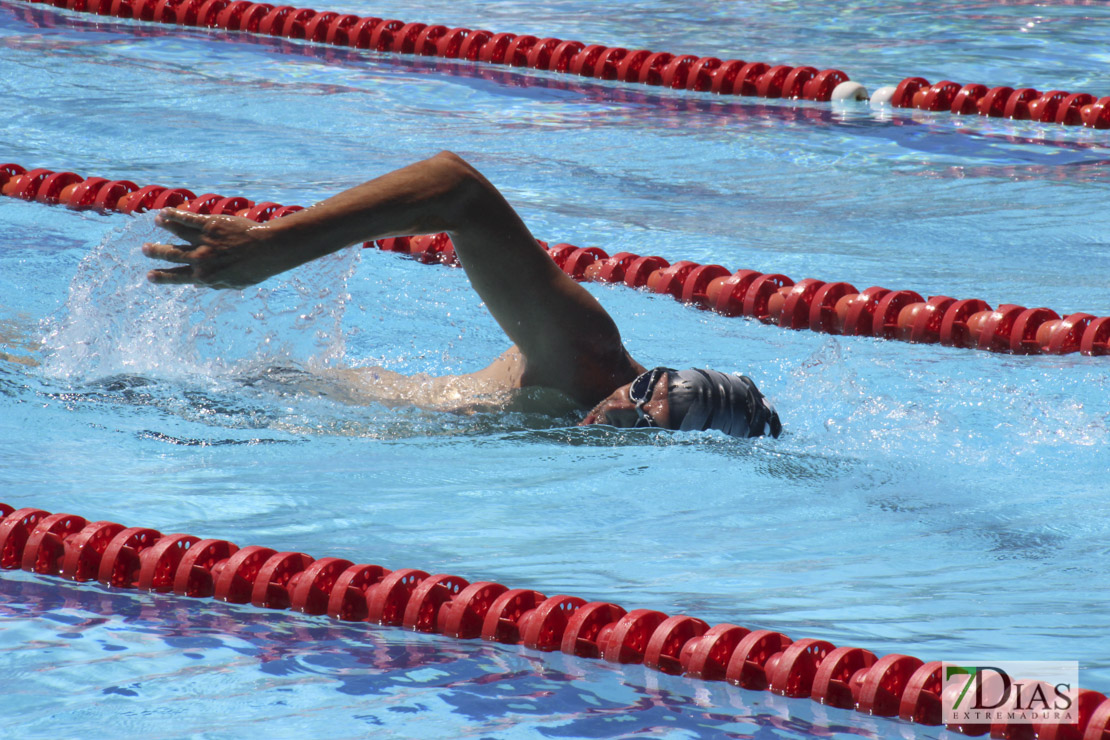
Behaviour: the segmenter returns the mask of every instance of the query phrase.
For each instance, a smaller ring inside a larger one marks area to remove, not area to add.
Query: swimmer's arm
[[[359,242],[395,236],[446,231],[460,184],[451,174],[447,155],[439,155],[355,187],[294,214],[261,225],[240,217],[203,215],[172,208],[163,209],[157,216],[157,224],[188,244],[149,243],[143,246],[144,255],[182,265],[175,268],[157,268],[147,274],[151,282],[162,284],[195,284],[218,288],[240,289]]]
[[[160,244],[143,246],[147,256],[182,263],[182,267],[152,271],[149,278],[156,283],[197,283],[220,287],[246,287],[298,265],[356,243],[394,236],[448,232],[469,279],[501,327],[526,357],[532,384],[549,385],[583,398],[596,392],[583,386],[613,387],[629,381],[637,368],[624,351],[617,326],[597,301],[581,286],[564,274],[550,259],[500,192],[464,160],[448,152],[361,184],[305,210],[262,225],[230,217],[207,217],[169,209],[160,215],[160,223],[193,246],[190,250]]]

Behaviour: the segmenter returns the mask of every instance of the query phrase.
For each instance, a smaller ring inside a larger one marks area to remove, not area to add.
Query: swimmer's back
[[[523,357],[514,346],[484,369],[470,374],[439,376],[420,374],[410,376],[379,367],[367,367],[327,370],[326,375],[335,385],[335,394],[347,403],[362,404],[375,402],[393,406],[414,406],[430,410],[465,413],[493,411],[510,411],[560,416],[582,410],[582,405],[560,390],[536,386],[523,386],[521,381],[524,374]]]

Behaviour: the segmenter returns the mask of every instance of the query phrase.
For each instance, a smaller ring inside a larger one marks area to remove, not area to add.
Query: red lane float
[[[583,279],[587,281],[610,283],[622,282],[628,267],[633,260],[637,259],[638,255],[626,252],[620,252],[608,258],[595,261],[586,267],[583,273]]]
[[[588,247],[586,248],[573,248],[566,256],[561,266],[564,272],[577,280],[584,279],[587,268],[596,262],[608,259],[609,255],[598,247]]]
[[[564,653],[580,657],[600,658],[608,639],[618,620],[624,617],[628,613],[621,607],[607,602],[592,602],[580,605],[568,619],[559,648]]]
[[[888,289],[877,286],[872,286],[855,295],[849,294],[838,300],[835,307],[837,312],[837,319],[840,323],[840,333],[849,336],[871,336],[875,325],[875,316],[881,299],[892,292]]]
[[[1047,308],[1028,308],[1006,303],[994,309],[980,299],[956,299],[945,296],[924,297],[913,291],[870,287],[861,292],[848,282],[827,282],[809,277],[796,283],[788,276],[742,269],[732,273],[722,265],[679,261],[672,264],[662,257],[620,252],[610,256],[601,248],[539,242],[559,268],[576,280],[615,283],[646,289],[727,316],[744,316],[791,329],[802,329],[848,336],[865,336],[1017,354],[1081,354],[1092,356],[1110,355],[1110,317],[1097,317],[1088,313],[1059,314]],[[198,196],[185,188],[141,187],[128,180],[84,179],[72,172],[55,173],[46,169],[25,170],[21,165],[0,163],[0,192],[12,197],[83,208],[133,213],[170,206],[197,213],[234,215],[263,222],[301,211],[303,207],[209,193]],[[460,265],[449,235],[443,233],[387,238],[365,245],[408,255],[425,264]],[[920,92],[922,85],[906,84],[903,95]],[[301,17],[290,11],[288,18]]]
[[[810,308],[818,291],[826,285],[822,280],[807,278],[791,286],[791,290],[785,294],[783,303],[778,313],[777,323],[780,327],[797,330],[809,327]]]
[[[685,669],[681,657],[684,647],[693,639],[701,636],[709,630],[709,625],[701,619],[684,615],[665,618],[651,634],[643,655],[643,663],[646,667],[666,673],[678,675],[683,673]]]
[[[1052,327],[1048,337],[1048,341],[1042,344],[1042,351],[1047,354],[1066,354],[1078,351],[1082,343],[1086,330],[1097,317],[1086,313],[1074,313],[1057,322],[1046,322],[1047,325]]]
[[[892,106],[898,108],[913,108],[929,111],[944,111],[959,115],[975,115],[1069,125],[1080,125],[1100,129],[1110,128],[1110,97],[1096,98],[1088,93],[1070,93],[1060,90],[1041,92],[1033,88],[989,87],[974,83],[965,85],[945,80],[932,85],[923,77],[908,77],[899,82],[890,101]]]
[[[680,662],[684,675],[707,680],[725,680],[730,658],[742,639],[751,633],[749,629],[732,624],[725,623],[714,626],[699,636],[693,637],[686,642],[680,654]]]
[[[810,305],[808,319],[808,328],[813,331],[834,334],[840,334],[843,326],[844,316],[836,307],[848,297],[859,295],[857,289],[849,283],[843,282],[823,283],[814,294]]]
[[[1087,725],[1086,730],[1081,736],[1083,740],[1110,740],[1110,699],[1104,699],[1092,712]]]
[[[784,634],[768,630],[758,630],[749,633],[742,638],[731,655],[725,673],[725,680],[743,688],[758,690],[767,690],[770,684],[768,673],[773,666],[767,666],[773,657],[781,655],[782,651],[791,644],[791,640]]]
[[[137,588],[142,565],[143,555],[161,539],[161,533],[155,530],[141,527],[123,529],[110,541],[103,554],[98,571],[97,579],[103,585],[112,587]]]
[[[826,641],[806,638],[792,643],[781,652],[770,657],[766,665],[766,672],[770,691],[789,697],[803,697],[810,696],[818,668],[828,654],[835,650],[835,646]]]
[[[1083,334],[1080,347],[1080,352],[1085,355],[1103,355],[1110,354],[1110,317],[1101,317],[1093,320],[1089,323],[1086,330]]]
[[[924,299],[914,291],[890,291],[879,300],[873,315],[872,332],[874,336],[890,339],[896,338],[903,339],[899,321],[903,310],[911,305],[924,304]]]
[[[681,296],[685,282],[694,268],[700,267],[697,263],[690,261],[680,261],[654,271],[648,276],[646,287],[653,292],[677,297]]]
[[[140,554],[140,568],[135,587],[141,590],[166,593],[172,590],[175,575],[185,554],[192,545],[198,542],[199,538],[183,534],[172,534],[160,538],[155,545]]]
[[[389,571],[375,565],[358,565],[341,558],[320,558],[256,546],[240,548],[230,542],[182,534],[162,535],[156,530],[87,520],[72,514],[52,514],[32,507],[18,510],[0,502],[0,567],[85,581],[94,570],[105,587],[174,592],[180,596],[211,597],[234,603],[328,615],[338,619],[391,625],[463,639],[475,638],[623,664],[636,662],[656,671],[704,680],[725,681],[753,690],[767,690],[793,698],[807,697],[827,705],[928,725],[940,725],[941,665],[898,653],[878,658],[868,650],[811,639],[791,640],[785,634],[724,623],[712,627],[698,618],[646,609],[626,610],[615,604],[562,595],[548,598],[533,589],[513,589],[488,581],[471,583],[458,576],[407,569]],[[1110,740],[1110,700],[1098,692],[1084,690],[1073,693],[1079,716],[1078,726],[1037,726],[1038,736],[1050,740]],[[951,727],[971,735],[997,731],[996,737],[1016,737],[1014,727]]]
[[[955,306],[956,300],[947,296],[933,296],[928,301],[909,305],[900,312],[898,318],[898,325],[902,339],[916,343],[935,343],[939,341],[941,327],[944,319],[949,310]]]
[[[864,674],[876,661],[876,656],[871,652],[860,648],[842,647],[830,651],[820,662],[813,679],[811,697],[822,704],[848,709],[854,709],[859,699],[858,695],[861,682],[854,681],[857,674]]]
[[[172,590],[176,595],[206,598],[215,594],[215,579],[219,576],[228,560],[239,550],[237,546],[224,540],[206,539],[193,544],[183,556],[176,571],[172,585]]]
[[[779,292],[782,288],[792,288],[794,281],[785,275],[775,273],[759,275],[755,278],[746,292],[743,304],[743,315],[754,318],[766,323],[773,323],[772,307],[781,311],[783,298]],[[780,296],[778,300],[771,301],[776,294]]]
[[[292,606],[291,594],[304,570],[314,563],[314,559],[304,553],[288,552],[280,552],[267,559],[253,580],[253,586],[250,592],[250,603],[257,607],[264,608],[286,609]]]
[[[645,286],[650,276],[659,270],[669,267],[669,261],[657,256],[647,256],[634,258],[628,264],[623,281],[628,287],[641,288]]]
[[[537,591],[526,589],[506,589],[489,604],[480,628],[481,639],[509,644],[519,644],[522,640],[522,630],[534,616],[538,607],[546,600],[545,596]]]
[[[547,599],[537,606],[534,611],[518,623],[521,634],[521,644],[529,648],[548,652],[560,650],[571,619],[580,607],[586,605],[585,601],[579,597],[560,595]]]
[[[404,618],[409,600],[419,584],[430,576],[427,572],[415,569],[400,569],[387,574],[378,582],[367,588],[365,595],[366,607],[366,621],[385,625],[400,626]]]
[[[290,609],[312,615],[320,615],[328,613],[329,599],[332,591],[337,585],[339,578],[354,565],[348,560],[332,557],[326,557],[311,563],[289,584]]]
[[[942,724],[942,716],[941,693],[943,685],[942,672],[942,663],[938,661],[931,661],[920,666],[909,679],[903,692],[899,706],[899,716],[904,720],[934,726]]]
[[[617,663],[644,663],[645,655],[653,634],[667,619],[667,615],[661,612],[647,609],[636,609],[627,613],[611,625],[600,644],[601,650],[601,658],[607,661]]]
[[[890,654],[878,660],[861,676],[857,707],[860,712],[887,717],[897,716],[900,710],[901,698],[915,673],[924,663],[920,660],[911,656],[896,654]]]
[[[250,603],[255,581],[266,562],[273,556],[277,554],[275,550],[259,546],[250,546],[238,550],[221,564],[220,571],[214,582],[214,598],[231,603],[242,604]]]
[[[501,596],[509,590],[506,586],[492,582],[477,582],[465,587],[442,613],[442,624],[437,624],[436,631],[447,636],[462,639],[475,639],[482,636],[485,620],[493,603]]]
[[[708,309],[708,297],[707,292],[709,284],[716,279],[729,276],[730,272],[726,267],[715,264],[698,265],[688,272],[685,279],[682,283],[681,290],[675,297],[684,302]]]
[[[121,524],[104,521],[98,521],[86,525],[78,534],[64,542],[64,556],[60,573],[61,577],[78,582],[86,582],[96,579],[104,553],[117,534],[125,529]]]
[[[711,281],[706,290],[706,299],[710,308],[723,315],[731,317],[744,315],[743,308],[747,293],[755,279],[763,275],[757,271],[751,270],[740,270],[729,276]]]
[[[48,575],[58,575],[61,571],[62,559],[64,555],[64,542],[81,531],[88,524],[84,518],[66,514],[54,514],[39,520],[27,537],[24,546],[21,565],[22,569],[30,572]]]
[[[408,595],[404,612],[400,624],[409,630],[427,632],[442,632],[444,621],[444,613],[446,609],[460,593],[470,585],[467,580],[450,574],[436,574],[420,580]]]
[[[1019,315],[1025,311],[1024,307],[1011,304],[1002,304],[992,311],[983,311],[968,318],[966,325],[971,336],[978,336],[975,347],[982,350],[998,352],[1010,352],[1010,338],[1014,330],[1014,322]]]
[[[379,566],[366,564],[357,564],[349,567],[340,574],[333,585],[328,596],[326,614],[335,619],[346,621],[368,621],[368,597],[370,589],[379,583],[392,572]]]

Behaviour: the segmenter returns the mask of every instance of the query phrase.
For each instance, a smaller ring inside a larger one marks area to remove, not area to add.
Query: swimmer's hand
[[[158,213],[155,223],[185,242],[185,244],[147,243],[142,246],[142,253],[149,258],[180,264],[180,267],[152,269],[147,276],[150,282],[160,284],[193,284],[225,289],[240,289],[248,287],[305,262],[308,258],[297,256],[291,248],[280,243],[271,229],[245,218],[222,215],[202,215],[167,207]]]

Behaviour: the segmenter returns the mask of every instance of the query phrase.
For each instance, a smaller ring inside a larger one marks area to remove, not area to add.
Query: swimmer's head
[[[748,377],[710,370],[692,369],[679,371],[669,368],[657,367],[642,374],[630,383],[617,389],[591,411],[582,424],[603,424],[620,427],[653,427],[687,431],[702,431],[714,429],[736,437],[779,436],[782,426],[775,409]]]

